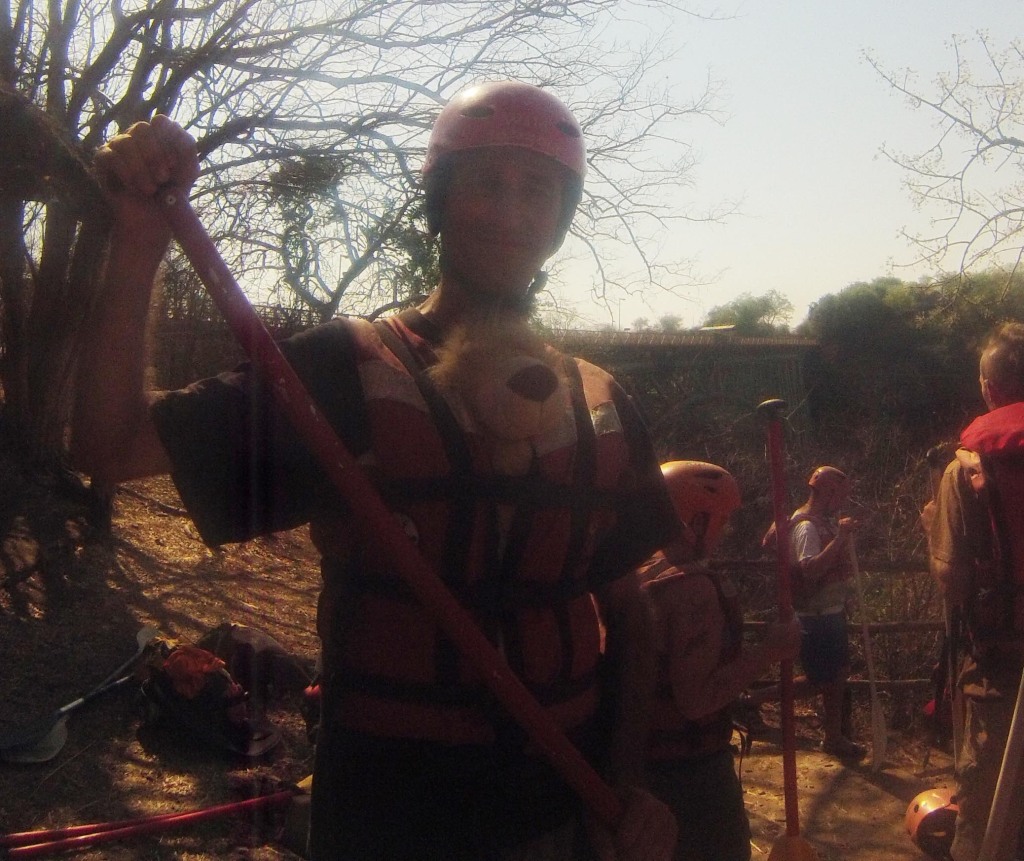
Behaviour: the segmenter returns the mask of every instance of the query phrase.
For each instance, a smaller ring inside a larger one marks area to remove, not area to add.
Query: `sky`
[[[956,69],[950,39],[986,31],[999,48],[1024,31],[1024,0],[738,0],[716,8],[732,17],[727,20],[678,22],[684,45],[676,71],[681,82],[693,82],[706,69],[724,84],[724,124],[695,123],[688,128],[700,158],[694,172],[694,203],[708,207],[724,199],[741,200],[741,213],[718,225],[685,225],[662,243],[660,255],[695,257],[702,272],[718,274],[706,287],[681,291],[681,298],[651,296],[645,301],[625,298],[614,311],[623,329],[639,316],[654,322],[664,315],[677,315],[685,326],[699,325],[708,311],[745,293],[760,295],[776,289],[794,305],[793,325],[805,318],[809,304],[852,283],[891,274],[909,281],[933,271],[914,264],[914,252],[899,231],[928,228],[929,212],[916,212],[898,168],[880,154],[881,146],[912,153],[936,141],[936,117],[928,110],[913,110],[863,58],[866,50],[890,70],[911,69],[926,92],[938,74]],[[610,312],[570,293],[566,298],[583,317],[606,323]]]

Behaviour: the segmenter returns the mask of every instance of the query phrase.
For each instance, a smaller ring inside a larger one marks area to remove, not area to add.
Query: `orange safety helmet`
[[[696,558],[703,558],[710,555],[718,544],[725,525],[733,511],[740,507],[741,497],[739,486],[731,474],[722,467],[710,463],[695,461],[671,461],[662,464],[661,469],[677,514],[687,533],[686,538],[692,543]]]
[[[492,147],[520,147],[551,158],[567,168],[571,177],[567,190],[561,226],[564,235],[582,195],[583,180],[586,172],[586,150],[581,127],[567,107],[549,91],[523,82],[501,81],[471,86],[457,93],[442,110],[432,128],[422,169],[427,194],[426,207],[429,228],[435,235],[439,230],[444,194],[446,166],[451,155],[468,150]]]
[[[955,832],[955,823],[959,809],[952,799],[952,791],[944,788],[933,788],[918,794],[912,801],[907,810],[905,821],[905,827],[915,845],[923,852],[937,861],[949,861],[951,847]]]

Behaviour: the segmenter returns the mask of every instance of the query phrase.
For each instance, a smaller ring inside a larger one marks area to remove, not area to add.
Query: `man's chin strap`
[[[512,312],[527,317],[531,316],[535,308],[537,295],[546,287],[548,276],[546,271],[540,270],[533,278],[528,287],[519,297],[500,297],[488,296],[486,302],[486,306],[498,311]]]

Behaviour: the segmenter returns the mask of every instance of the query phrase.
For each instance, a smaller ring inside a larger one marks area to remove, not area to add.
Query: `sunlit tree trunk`
[[[106,210],[103,200],[86,167],[55,126],[32,105],[7,93],[0,102],[0,122],[10,135],[0,154],[0,307],[3,337],[0,370],[0,384],[3,390],[4,442],[41,467],[58,465],[64,456],[66,428],[70,414],[74,369],[81,329],[94,295],[104,243]]]

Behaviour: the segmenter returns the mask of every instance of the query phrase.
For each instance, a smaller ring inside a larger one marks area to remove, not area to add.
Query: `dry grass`
[[[172,485],[165,478],[125,487],[117,496],[112,538],[80,545],[67,575],[58,579],[38,571],[0,594],[0,691],[0,725],[16,725],[46,714],[88,690],[136,650],[136,635],[143,624],[155,624],[167,640],[191,642],[224,620],[262,629],[295,654],[310,659],[316,652],[315,609],[320,576],[315,552],[303,530],[216,551],[205,547],[183,513]],[[238,799],[263,782],[293,784],[312,771],[312,753],[296,701],[275,702],[268,716],[282,730],[283,741],[264,763],[237,761],[160,731],[143,728],[137,693],[128,686],[71,714],[66,746],[50,763],[0,766],[0,831],[25,830],[186,810]],[[220,820],[160,836],[133,839],[129,844],[107,844],[76,856],[85,859],[206,859],[221,858],[286,859],[298,857],[280,847],[261,844],[273,834],[272,823]]]
[[[70,543],[62,575],[47,574],[46,564],[0,592],[0,727],[44,715],[87,690],[134,651],[138,630],[146,623],[156,624],[165,638],[191,642],[223,620],[260,628],[302,658],[316,654],[315,610],[320,578],[316,555],[303,530],[220,550],[205,548],[189,522],[168,479],[158,479],[123,487],[117,497],[112,536],[104,541],[73,541],[82,530],[72,510],[64,522]],[[279,702],[269,715],[283,733],[283,742],[264,763],[236,762],[196,745],[141,727],[139,704],[128,690],[90,704],[70,717],[68,743],[53,761],[35,765],[0,765],[0,832],[62,826],[198,808],[240,798],[239,790],[297,782],[312,770],[312,755],[296,701]],[[921,861],[903,830],[903,813],[914,794],[949,779],[948,757],[936,751],[926,771],[923,766],[925,748],[913,739],[893,739],[886,771],[874,776],[865,765],[848,769],[815,751],[821,730],[814,709],[802,704],[797,709],[799,786],[803,833],[827,861]],[[74,856],[84,861],[154,859],[293,861],[298,857],[275,840],[277,821],[219,820],[160,835],[107,844]],[[762,859],[785,830],[778,732],[755,742],[742,771],[754,836],[754,860]],[[856,715],[861,738],[868,737],[863,715]],[[777,713],[766,706],[768,724],[777,726]]]

